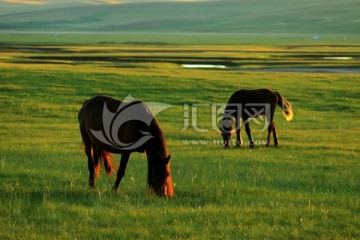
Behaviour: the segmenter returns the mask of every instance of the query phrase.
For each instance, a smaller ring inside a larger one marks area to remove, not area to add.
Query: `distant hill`
[[[238,0],[228,1],[195,2],[142,2],[113,5],[93,5],[81,3],[73,4],[66,2],[57,5],[53,4],[37,6],[10,8],[8,3],[6,9],[4,3],[0,1],[0,31],[46,31],[59,32],[63,31],[72,32],[84,31],[97,32],[160,32],[169,33],[173,32],[188,33],[291,33],[328,34],[360,34],[360,5],[359,0],[297,0]]]

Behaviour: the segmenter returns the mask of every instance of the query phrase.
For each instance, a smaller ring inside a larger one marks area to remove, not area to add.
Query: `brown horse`
[[[126,102],[105,96],[96,96],[86,101],[83,105],[79,112],[78,117],[82,139],[85,146],[85,152],[88,158],[89,182],[89,187],[95,187],[95,179],[99,174],[100,169],[99,162],[99,157],[108,175],[113,172],[111,152],[121,154],[121,160],[113,190],[117,191],[120,182],[124,175],[128,160],[132,152],[145,152],[147,156],[148,168],[148,175],[147,180],[150,193],[166,197],[172,197],[174,194],[170,169],[170,156],[167,151],[164,136],[155,117],[144,103],[137,101]]]
[[[251,136],[249,123],[249,119],[256,118],[264,114],[267,121],[267,126],[265,127],[268,131],[266,146],[269,146],[270,142],[270,135],[272,131],[276,148],[279,143],[277,136],[273,119],[276,105],[279,105],[282,109],[283,114],[287,121],[293,120],[293,113],[291,105],[288,101],[277,92],[274,92],[269,89],[264,89],[248,90],[242,89],[233,93],[229,99],[225,109],[220,128],[224,142],[225,148],[228,148],[232,130],[232,122],[235,118],[236,133],[237,135],[237,141],[236,146],[238,147],[242,145],[242,141],[240,137],[240,118],[242,118],[245,125],[245,129],[249,140],[249,145],[252,149],[254,146],[254,142]]]

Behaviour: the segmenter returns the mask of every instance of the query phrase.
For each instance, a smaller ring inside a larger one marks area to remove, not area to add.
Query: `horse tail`
[[[101,163],[102,163],[108,176],[109,176],[114,172],[113,163],[113,159],[111,153],[106,151],[103,151],[100,156]]]
[[[275,92],[278,98],[277,104],[282,108],[282,111],[284,116],[287,121],[291,121],[293,118],[293,112],[291,104],[283,97],[277,92]]]
[[[100,160],[105,169],[106,172],[109,177],[114,171],[113,164],[113,159],[111,153],[110,153],[106,151],[102,151],[101,155],[100,153]],[[98,163],[99,158],[95,159],[94,158],[94,148],[95,148],[94,144],[85,145],[87,144],[83,141],[82,142],[82,147],[83,147],[85,151],[87,156],[92,159],[93,159],[95,167],[95,178],[97,178],[99,176],[100,172],[100,166],[99,161]]]
[[[103,151],[100,156],[100,160],[105,169],[106,172],[109,177],[114,171],[113,164],[113,159],[112,154],[106,151]],[[99,178],[98,177],[100,174],[100,164],[98,163],[98,159],[94,159],[95,163],[95,178]],[[89,150],[90,152],[91,158],[93,158],[94,154],[94,149],[92,145]],[[83,147],[85,145],[83,141],[82,143]]]

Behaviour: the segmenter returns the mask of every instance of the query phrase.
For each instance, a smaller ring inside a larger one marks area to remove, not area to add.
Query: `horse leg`
[[[245,128],[249,141],[250,146],[249,144],[250,149],[251,148],[254,148],[254,142],[251,136],[250,128],[249,123],[246,119],[244,122],[245,122]]]
[[[242,143],[240,133],[240,129],[241,125],[239,124],[241,124],[240,119],[237,119],[236,122],[236,137],[237,141],[236,143],[236,147],[241,147]]]
[[[272,130],[273,132],[274,127],[274,123],[272,120],[269,124],[268,129],[268,134],[266,143],[266,147],[269,147],[270,145],[270,137]]]
[[[277,133],[276,133],[274,121],[272,122],[273,128],[273,134],[275,146],[278,147],[279,142],[277,137]]]
[[[124,177],[126,168],[130,155],[130,153],[124,152],[123,154],[122,152],[120,164],[119,168],[117,172],[117,176],[116,180],[112,189],[116,192],[120,183],[121,179]]]
[[[85,144],[85,150],[88,160],[89,179],[88,183],[89,187],[94,188],[95,186],[95,166],[94,161],[92,155],[92,149],[91,144]]]
[[[266,145],[268,148],[270,145],[270,138],[271,132],[273,132],[274,140],[274,142],[276,146],[278,145],[278,141],[276,135],[275,127],[273,118],[275,111],[276,103],[272,103],[271,106],[271,108],[270,115],[267,115],[265,116],[268,121],[269,119],[268,133]]]
[[[94,188],[95,186],[95,165],[93,157],[93,144],[91,141],[82,125],[81,124],[80,129],[81,134],[85,149],[85,152],[88,159],[88,165],[89,175],[88,184],[90,188]]]
[[[99,158],[102,152],[102,150],[98,148],[93,144],[93,146],[89,148],[86,147],[85,150],[88,157],[88,167],[90,175],[89,176],[89,187],[94,188],[95,186],[95,179],[99,172]]]

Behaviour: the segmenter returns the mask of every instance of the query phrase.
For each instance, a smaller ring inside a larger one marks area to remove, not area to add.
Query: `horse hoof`
[[[241,144],[238,144],[234,147],[236,148],[240,148],[241,146]]]
[[[118,188],[114,186],[113,185],[112,190],[113,192],[117,193]]]

